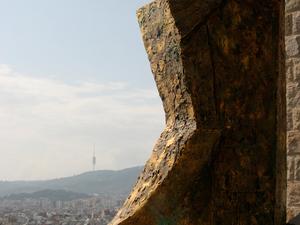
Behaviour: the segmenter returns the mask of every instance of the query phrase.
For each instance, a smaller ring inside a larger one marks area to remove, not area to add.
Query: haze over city
[[[59,0],[43,1],[31,0],[25,1],[14,0],[10,1],[1,1],[0,20],[2,31],[0,38],[0,122],[1,126],[0,137],[1,144],[0,155],[0,180],[34,180],[68,176],[92,170],[93,145],[95,144],[97,160],[96,169],[119,169],[144,164],[151,153],[154,143],[164,127],[164,114],[140,35],[135,13],[136,9],[150,1],[115,0],[105,1]]]

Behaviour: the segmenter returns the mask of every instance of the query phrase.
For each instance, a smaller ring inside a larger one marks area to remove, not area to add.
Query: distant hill
[[[26,193],[12,194],[8,196],[2,198],[2,199],[9,200],[16,200],[33,199],[37,199],[46,198],[52,201],[59,201],[57,200],[66,201],[70,201],[80,199],[84,199],[90,197],[90,195],[68,191],[62,190],[41,190],[43,191],[39,191],[31,193]]]
[[[25,193],[31,193],[40,191],[45,190],[62,190],[86,194],[113,195],[128,195],[131,189],[135,183],[139,175],[143,168],[140,166],[117,171],[109,170],[104,170],[88,172],[78,175],[70,177],[49,180],[43,181],[0,181],[0,197],[7,196],[12,194]]]

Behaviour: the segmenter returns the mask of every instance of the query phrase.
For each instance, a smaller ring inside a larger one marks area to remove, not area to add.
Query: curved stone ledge
[[[277,0],[258,1],[254,0],[202,0],[158,0],[140,9],[137,14],[146,50],[166,115],[166,126],[155,146],[152,154],[131,194],[110,225],[233,225],[282,225],[285,221],[286,152],[285,147],[285,87],[283,43],[282,29],[284,2]]]

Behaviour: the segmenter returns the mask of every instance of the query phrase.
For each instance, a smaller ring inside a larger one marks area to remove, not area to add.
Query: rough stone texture
[[[145,45],[166,115],[166,127],[154,148],[152,155],[131,194],[110,225],[280,225],[285,224],[286,198],[285,192],[286,180],[286,136],[284,52],[284,2],[280,0],[200,0],[158,0],[138,10],[138,17]],[[298,55],[298,48],[290,47],[290,55]]]
[[[300,93],[299,89],[300,81],[300,56],[299,52],[300,34],[300,0],[287,0],[286,3],[285,29],[286,39],[286,66],[287,88],[287,136],[288,166],[287,177],[288,181],[287,202],[287,216],[288,220],[291,220],[299,215],[300,211]]]

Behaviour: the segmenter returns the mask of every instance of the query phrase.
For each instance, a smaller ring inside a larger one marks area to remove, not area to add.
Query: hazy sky
[[[149,156],[155,141],[164,127],[164,116],[162,108],[141,39],[135,14],[135,10],[150,0],[0,0],[0,25],[1,29],[0,42],[0,144],[0,180],[31,179],[44,179],[77,174],[92,169],[92,145],[96,143],[97,169],[118,169],[143,164]]]

